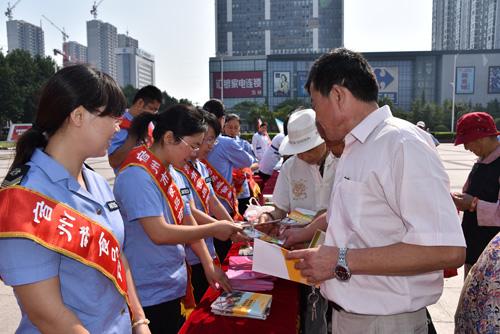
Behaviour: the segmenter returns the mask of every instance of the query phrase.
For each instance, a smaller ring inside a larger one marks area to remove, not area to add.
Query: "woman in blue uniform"
[[[144,313],[137,298],[127,261],[121,252],[124,235],[124,226],[111,190],[105,179],[83,164],[86,159],[105,155],[110,140],[119,127],[119,120],[125,105],[125,99],[118,85],[107,75],[82,65],[65,67],[50,78],[42,91],[34,126],[23,135],[17,144],[14,162],[0,192],[0,275],[5,284],[12,286],[21,308],[22,320],[16,333],[150,333]],[[133,314],[132,319],[127,306],[127,288],[130,309]]]
[[[182,175],[172,167],[182,168],[188,161],[193,152],[198,150],[202,143],[206,130],[206,126],[201,112],[192,106],[174,105],[161,114],[142,114],[135,118],[129,131],[134,131],[138,138],[144,138],[149,123],[153,122],[155,128],[153,133],[154,143],[149,149],[144,146],[136,148],[129,153],[116,179],[114,191],[125,221],[126,240],[124,249],[129,259],[132,272],[135,275],[137,290],[146,315],[151,321],[150,326],[152,333],[177,333],[183,321],[180,304],[186,293],[188,279],[186,269],[184,244],[188,242],[200,260],[209,283],[215,287],[216,282],[226,290],[230,290],[229,282],[221,269],[215,266],[203,240],[204,237],[214,237],[224,240],[242,229],[229,222],[197,226],[189,208],[189,187]],[[183,301],[188,304],[187,296]]]

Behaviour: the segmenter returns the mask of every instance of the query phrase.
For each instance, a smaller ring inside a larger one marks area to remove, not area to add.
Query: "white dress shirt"
[[[252,140],[252,147],[255,157],[260,161],[266,149],[271,145],[271,141],[269,137],[270,136],[259,134],[261,133],[257,132],[253,135]]]
[[[283,163],[273,193],[273,202],[276,207],[287,212],[297,208],[301,208],[316,211],[324,210],[328,207],[330,196],[332,189],[335,176],[335,170],[338,159],[329,153],[326,158],[322,177],[319,170],[320,165],[311,165],[296,156],[291,157]]]
[[[393,117],[387,105],[371,113],[346,136],[344,150],[337,167],[337,172],[327,216],[329,222],[325,245],[354,249],[378,247],[401,243],[429,246],[455,246],[466,247],[458,214],[450,195],[449,179],[431,138],[409,122]],[[337,303],[348,312],[375,315],[386,315],[415,311],[436,302],[442,293],[444,272],[440,271],[410,276],[353,275],[347,283],[332,279],[322,283],[321,290],[325,297]]]

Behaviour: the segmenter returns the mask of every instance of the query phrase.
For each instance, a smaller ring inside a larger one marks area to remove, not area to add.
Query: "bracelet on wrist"
[[[149,319],[145,318],[132,322],[132,327],[131,327],[132,329],[140,325],[149,325],[150,321]]]

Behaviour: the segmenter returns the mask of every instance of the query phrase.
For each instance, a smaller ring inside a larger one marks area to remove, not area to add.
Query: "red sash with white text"
[[[152,123],[150,123],[148,127],[148,137],[145,139],[147,147],[151,147],[154,141],[153,137],[153,133],[154,127]],[[120,124],[120,129],[123,129],[128,130],[131,126],[132,122],[124,117],[123,117]]]
[[[250,197],[258,197],[261,191],[259,186],[256,182],[253,177],[253,173],[251,169],[247,167],[248,168],[233,169],[232,176],[233,174],[233,183],[236,193],[238,197],[242,194],[244,190],[243,185],[245,180],[247,180],[250,192]]]
[[[195,191],[195,193],[198,197],[200,201],[203,206],[204,212],[208,214],[209,212],[209,205],[210,189],[204,178],[202,177],[201,173],[197,170],[192,162],[187,162],[189,163],[185,164],[182,170],[179,170],[182,174],[186,176],[191,186]]]
[[[210,176],[212,180],[212,184],[214,191],[218,197],[226,202],[230,206],[233,211],[233,219],[240,221],[243,221],[243,218],[240,214],[238,210],[238,202],[235,189],[232,185],[228,183],[228,182],[209,162],[204,159],[202,161],[207,167]]]
[[[126,276],[123,264],[120,257],[121,251],[119,243],[111,231],[67,205],[28,188],[15,185],[0,190],[0,238],[24,238],[29,239],[51,250],[69,257],[81,263],[97,270],[110,279],[120,294],[128,301]]]
[[[167,203],[168,204],[176,225],[182,224],[183,217],[184,205],[181,194],[177,186],[174,182],[168,170],[145,145],[139,146],[130,151],[122,166],[120,167],[120,171],[130,166],[139,166],[146,170],[147,172],[155,182],[161,191]]]

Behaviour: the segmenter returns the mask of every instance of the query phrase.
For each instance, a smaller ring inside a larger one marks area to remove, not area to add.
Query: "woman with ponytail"
[[[188,182],[174,167],[181,169],[202,144],[207,129],[202,112],[194,107],[185,105],[174,105],[161,114],[152,114],[144,113],[134,118],[129,132],[141,139],[147,134],[148,123],[152,122],[155,127],[153,132],[154,144],[149,148],[142,146],[132,150],[121,167],[115,183],[114,192],[125,222],[126,239],[124,248],[136,281],[137,291],[146,315],[151,321],[151,332],[160,334],[177,333],[183,322],[181,311],[181,299],[186,309],[194,305],[193,295],[187,294],[190,287],[186,265],[186,258],[184,244],[188,244],[200,260],[209,283],[214,287],[217,282],[225,291],[230,290],[229,282],[222,270],[214,265],[203,238],[210,237],[226,240],[242,229],[231,223],[223,220],[215,224],[197,225],[191,214],[189,203],[191,197]]]
[[[15,159],[0,191],[0,275],[5,284],[12,286],[21,308],[22,318],[17,333],[150,333],[145,316],[136,294],[127,261],[121,251],[124,238],[124,226],[111,190],[105,179],[83,164],[87,158],[105,155],[111,139],[119,127],[119,120],[125,105],[125,99],[119,87],[111,77],[83,65],[76,65],[62,69],[49,79],[42,91],[34,124],[17,142]]]

